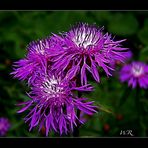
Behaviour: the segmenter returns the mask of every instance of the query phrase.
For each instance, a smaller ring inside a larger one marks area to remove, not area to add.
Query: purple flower
[[[95,108],[97,107],[93,106],[92,105],[93,101],[89,102],[86,102],[87,99],[83,97],[79,98],[75,95],[73,91],[77,90],[80,91],[92,91],[93,87],[90,85],[86,85],[78,87],[77,87],[75,82],[70,82],[65,79],[61,79],[63,78],[55,75],[48,74],[41,76],[33,83],[31,90],[31,91],[28,95],[32,99],[26,102],[18,104],[21,105],[26,105],[17,113],[20,113],[30,108],[30,112],[29,113],[25,118],[25,122],[29,122],[30,127],[30,131],[33,127],[39,125],[39,132],[43,126],[44,127],[46,128],[46,134],[48,137],[48,132],[52,130],[61,134],[64,133],[72,132],[74,126],[78,126],[76,121],[78,121],[83,124],[82,120],[77,118],[76,111],[77,109],[89,115],[91,115],[96,112]]]
[[[121,46],[121,43],[126,40],[122,40],[116,41],[111,36],[111,35],[107,33],[105,34],[102,33],[103,28],[98,28],[97,26],[84,23],[80,23],[77,25],[72,27],[70,31],[66,33],[64,33],[60,36],[53,34],[53,36],[49,39],[51,40],[51,44],[50,49],[48,53],[53,62],[52,69],[59,73],[62,71],[66,71],[67,75],[66,76],[67,78],[72,79],[79,74],[81,80],[81,84],[87,84],[87,80],[86,71],[89,71],[92,75],[94,79],[98,82],[100,81],[99,71],[101,67],[109,77],[110,76],[112,75],[110,71],[114,71],[114,67],[113,69],[110,63],[116,60],[123,62],[124,62],[126,58],[129,54],[128,49]]]
[[[7,133],[10,127],[10,123],[8,119],[3,117],[1,117],[0,120],[0,136],[6,136]]]
[[[18,78],[20,80],[28,80],[29,85],[30,84],[33,83],[36,78],[40,73],[41,70],[46,71],[47,67],[47,63],[49,65],[50,60],[49,59],[46,52],[46,48],[49,48],[50,44],[48,41],[48,37],[47,39],[40,40],[31,42],[28,46],[27,48],[28,54],[27,52],[26,58],[20,60],[14,63],[16,64],[12,65],[15,67],[13,72],[10,74],[13,74],[15,78]]]
[[[138,85],[142,88],[146,88],[144,89],[148,88],[148,65],[144,64],[146,63],[136,61],[134,62],[133,62],[130,64],[128,64],[124,66],[123,67],[120,72],[120,78],[121,82],[126,82],[127,80],[129,87],[131,84],[132,88],[134,88]]]

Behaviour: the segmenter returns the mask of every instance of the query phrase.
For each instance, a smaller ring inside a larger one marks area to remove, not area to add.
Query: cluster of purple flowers
[[[45,39],[32,42],[28,45],[26,57],[14,63],[14,70],[12,73],[14,77],[20,80],[26,80],[31,89],[30,93],[27,93],[30,98],[28,102],[21,103],[18,105],[25,105],[22,109],[18,111],[20,113],[24,111],[29,109],[30,111],[25,118],[25,122],[29,122],[30,130],[34,127],[39,125],[39,130],[44,126],[46,129],[46,136],[52,130],[61,134],[66,133],[72,132],[77,123],[83,123],[83,120],[78,116],[76,111],[78,110],[85,114],[92,115],[97,112],[97,106],[94,106],[92,101],[87,101],[87,98],[82,97],[76,95],[76,91],[78,92],[89,91],[93,91],[93,88],[88,82],[87,74],[90,73],[92,77],[96,82],[100,82],[100,73],[103,69],[107,76],[112,76],[112,72],[116,69],[111,65],[116,61],[124,62],[130,56],[130,51],[126,48],[122,47],[121,43],[126,40],[116,40],[111,34],[107,33],[103,33],[103,28],[100,28],[95,25],[90,25],[86,23],[79,23],[76,25],[71,27],[70,31],[59,34],[61,35],[52,34],[52,36]]]

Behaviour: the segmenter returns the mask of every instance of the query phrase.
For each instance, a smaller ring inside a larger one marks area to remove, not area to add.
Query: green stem
[[[131,92],[131,89],[128,88],[130,87],[126,87],[125,90],[122,95],[120,99],[119,100],[119,101],[118,105],[119,107],[125,103]]]
[[[138,115],[140,114],[140,106],[139,93],[139,87],[137,87],[136,90],[135,96],[136,94],[135,98],[136,104]]]
[[[142,112],[142,108],[140,100],[140,90],[139,86],[137,86],[135,96],[135,101],[137,112],[138,118],[137,116],[138,121],[137,125],[138,123],[138,129],[139,127],[138,133],[141,133],[141,118]]]
[[[75,128],[74,126],[73,136],[75,137],[79,137],[79,129],[80,123],[78,119],[76,122],[77,126]],[[77,116],[79,120],[80,118],[80,114],[81,112],[78,108],[77,111]],[[82,93],[80,92],[78,92],[78,97],[81,97],[82,95]]]
[[[73,136],[75,137],[79,137],[79,133],[80,121],[79,123],[80,115],[81,111],[78,109],[77,110],[77,117],[78,119],[76,121],[77,126],[74,127]],[[77,77],[76,84],[77,82],[77,86],[81,86],[80,73]],[[78,91],[78,98],[81,98],[82,97],[82,93]]]

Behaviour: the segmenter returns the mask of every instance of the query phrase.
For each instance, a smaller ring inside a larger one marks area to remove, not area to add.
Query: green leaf
[[[148,61],[148,46],[147,46],[141,50],[140,55],[140,60],[143,61]]]
[[[99,110],[103,111],[107,113],[114,114],[108,107],[101,105],[99,105]]]
[[[148,26],[143,28],[139,31],[138,36],[139,40],[145,45],[148,45]]]
[[[108,30],[113,33],[119,35],[125,36],[128,35],[132,35],[136,33],[138,29],[138,27],[139,25],[137,20],[134,15],[133,15],[129,13],[125,14],[121,13],[115,13],[112,17],[112,18],[109,23],[108,26]]]
[[[24,122],[23,120],[18,121],[20,122],[12,123],[11,126],[10,131],[16,130],[18,128],[25,123]]]
[[[30,100],[30,99],[27,95],[26,93],[26,96],[24,92],[24,94],[20,93],[19,95],[19,99],[20,97],[24,102]]]
[[[143,107],[146,112],[148,112],[148,100],[146,99],[142,99],[140,100],[143,104]]]
[[[139,123],[140,121],[140,126],[139,130],[140,128],[139,135],[143,137],[147,136],[146,132],[147,128],[147,123],[144,121],[145,119],[146,118],[141,116],[140,119]]]
[[[148,45],[148,19],[145,19],[144,21],[144,25],[142,29],[138,32],[138,37],[141,42],[145,45]]]
[[[121,105],[123,105],[128,99],[131,93],[130,94],[131,91],[132,90],[127,87],[125,87],[123,92],[122,93],[122,94],[118,102],[118,106],[121,107]]]
[[[97,21],[101,24],[102,24],[111,20],[112,16],[112,14],[108,11],[92,11],[92,14],[96,16]]]

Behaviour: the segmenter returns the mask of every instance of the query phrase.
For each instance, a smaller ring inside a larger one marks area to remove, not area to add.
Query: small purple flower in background
[[[147,89],[148,87],[148,65],[144,63],[139,61],[134,61],[136,62],[132,62],[131,64],[124,65],[120,72],[120,78],[121,82],[125,82],[127,81],[129,86],[133,86],[131,87],[134,88],[138,85],[142,88],[143,88]]]
[[[8,119],[3,117],[0,117],[0,136],[6,136],[7,133],[10,127],[10,123]]]
[[[20,80],[28,80],[29,85],[30,84],[33,83],[33,82],[40,73],[40,70],[46,71],[47,66],[47,62],[49,62],[49,58],[47,57],[46,48],[50,48],[49,47],[50,42],[49,44],[48,38],[46,39],[40,40],[31,42],[28,46],[27,49],[28,54],[27,52],[26,58],[20,60],[14,63],[16,64],[12,65],[15,67],[14,72],[10,73],[13,74],[15,78],[18,78]]]
[[[77,109],[86,114],[91,115],[96,112],[96,107],[92,105],[93,101],[89,102],[86,102],[87,99],[83,97],[79,98],[72,92],[76,90],[81,91],[92,91],[93,87],[90,85],[86,85],[78,87],[77,87],[75,82],[70,82],[65,79],[63,79],[59,76],[53,75],[50,73],[51,74],[39,76],[33,84],[31,88],[31,92],[28,94],[31,99],[31,100],[24,103],[20,103],[19,105],[26,105],[17,113],[20,113],[30,108],[30,112],[29,113],[25,118],[25,122],[29,122],[30,124],[30,130],[34,127],[38,125],[39,125],[39,129],[40,131],[43,126],[46,128],[46,136],[48,136],[48,132],[53,130],[61,134],[65,133],[66,134],[73,131],[73,127],[78,125],[77,124],[76,120],[79,120],[80,123],[83,123],[83,121],[77,117],[76,112]]]
[[[89,71],[92,75],[94,79],[98,82],[100,81],[99,70],[101,68],[103,68],[108,77],[112,75],[110,71],[111,71],[115,70],[113,69],[110,63],[116,60],[123,62],[124,62],[127,57],[129,53],[127,48],[123,48],[121,44],[121,43],[126,40],[121,40],[117,41],[113,38],[112,38],[110,34],[106,33],[107,34],[103,34],[103,28],[98,28],[98,27],[94,25],[90,25],[86,23],[80,23],[77,25],[72,27],[70,31],[66,33],[64,33],[60,36],[56,35],[53,35],[50,39],[52,43],[51,42],[52,45],[49,52],[48,53],[53,62],[52,69],[59,73],[62,71],[66,71],[67,73],[66,77],[70,79],[72,79],[79,74],[81,80],[81,84],[87,84],[87,80],[86,71]]]

